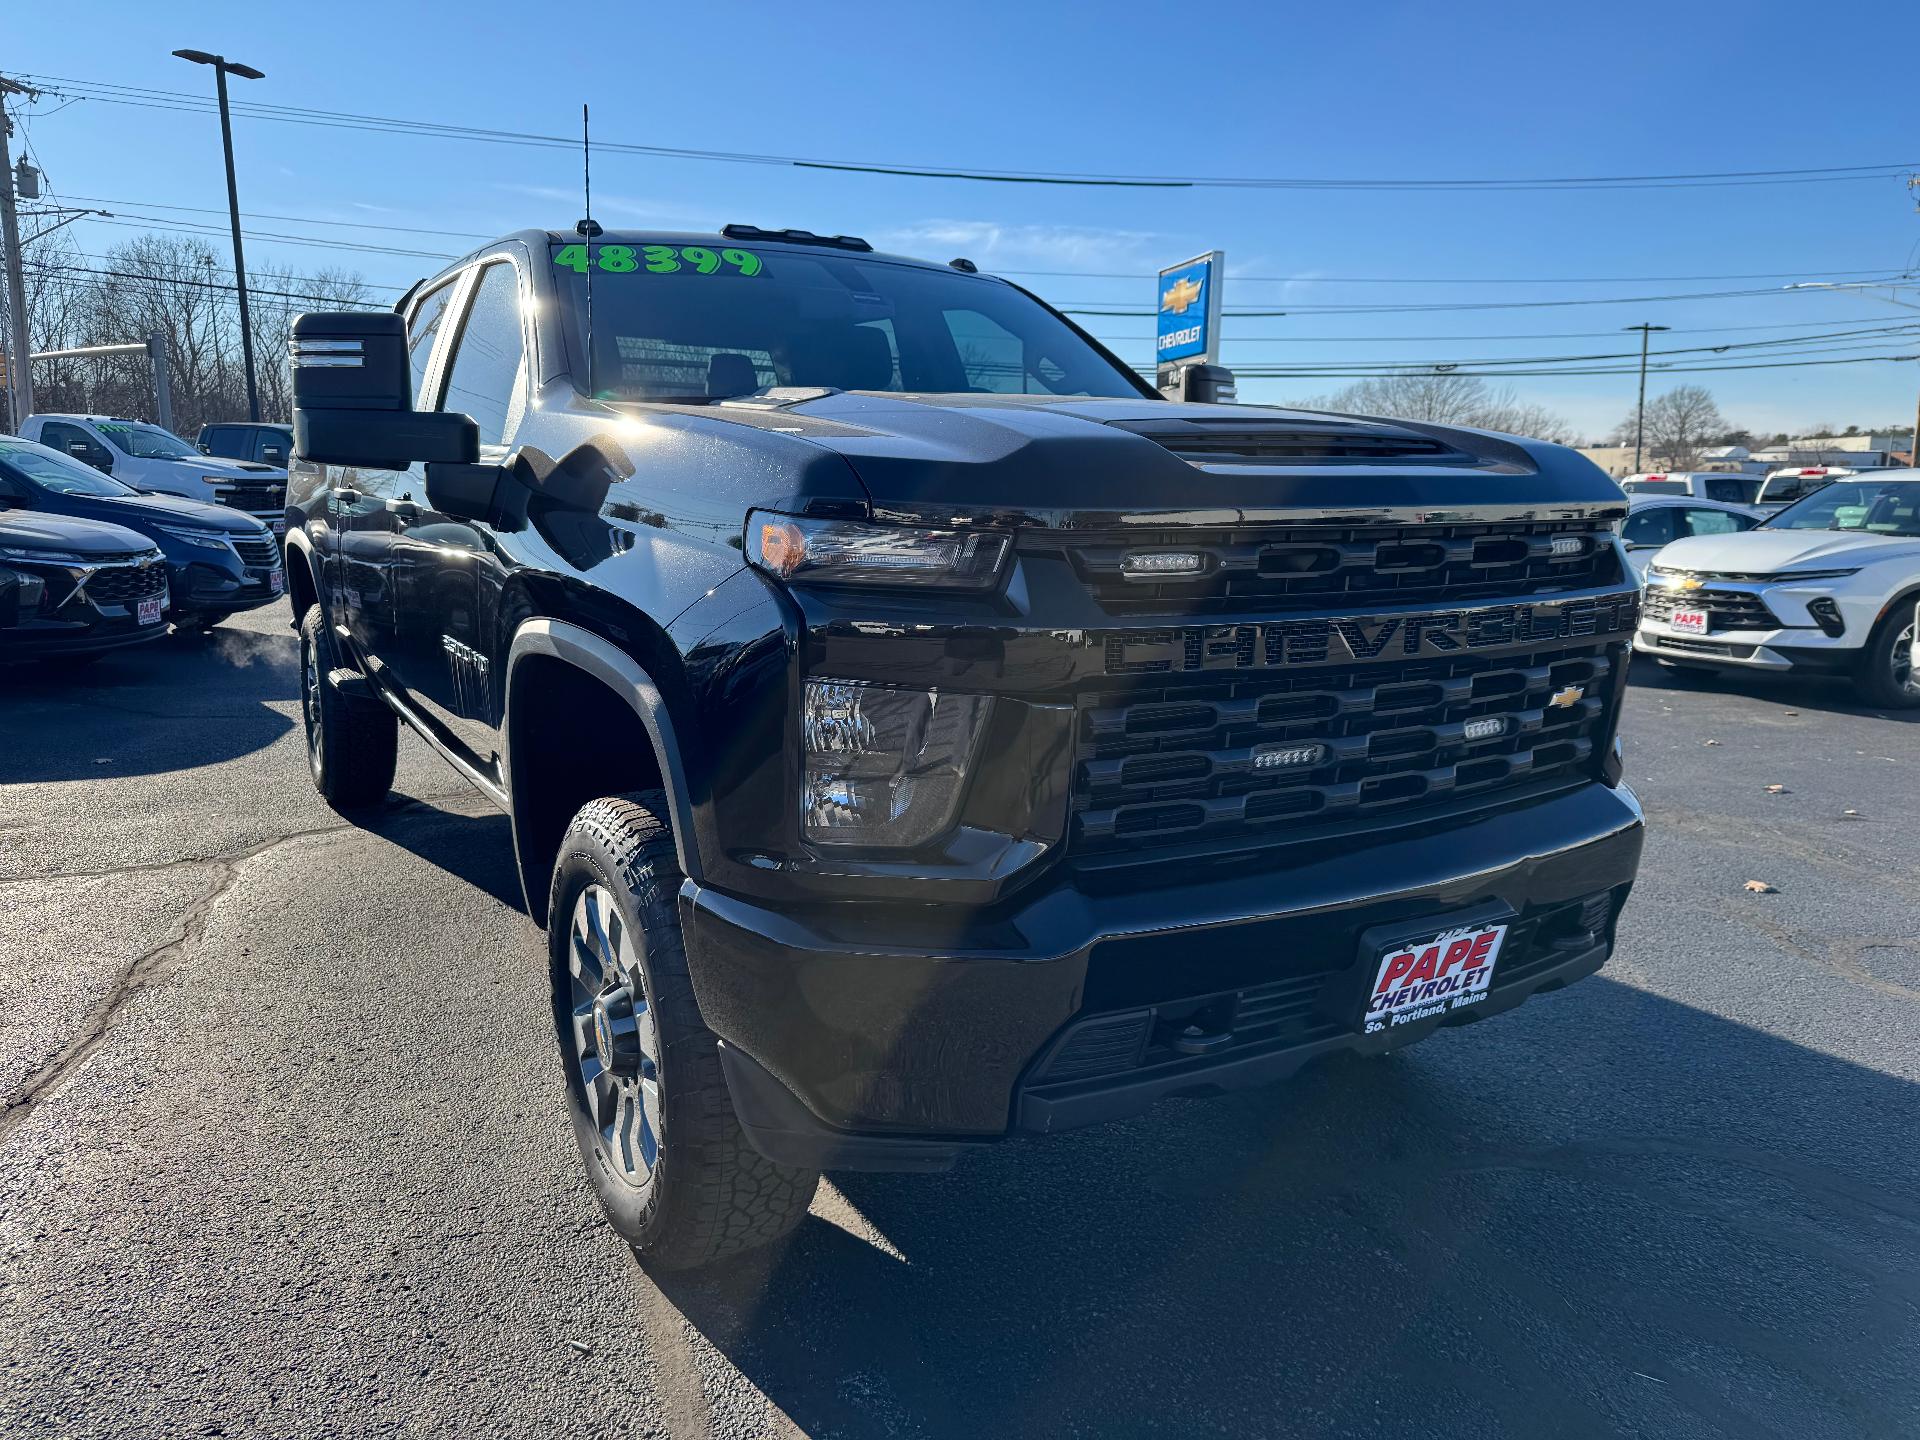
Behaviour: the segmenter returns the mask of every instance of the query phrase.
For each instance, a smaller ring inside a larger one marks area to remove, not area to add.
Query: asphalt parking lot
[[[1920,1431],[1920,728],[1829,689],[1636,672],[1625,736],[1651,839],[1618,956],[1598,978],[1381,1062],[1331,1065],[1276,1090],[1160,1107],[1134,1122],[991,1150],[947,1177],[836,1176],[785,1249],[704,1277],[651,1280],[597,1218],[563,1116],[538,937],[515,903],[505,821],[419,743],[405,738],[395,798],[368,828],[346,827],[307,784],[296,703],[295,642],[277,608],[54,680],[0,671],[0,1377],[0,1433],[10,1437],[431,1434],[734,1436],[1498,1435],[1891,1436]]]

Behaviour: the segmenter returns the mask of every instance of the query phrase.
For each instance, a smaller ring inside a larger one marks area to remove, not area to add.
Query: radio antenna
[[[585,310],[586,378],[589,395],[597,398],[597,388],[594,382],[593,291],[593,270],[592,241],[603,232],[601,228],[591,217],[591,156],[588,105],[582,104],[583,181],[585,216],[576,226],[576,233],[582,237],[585,254]]]

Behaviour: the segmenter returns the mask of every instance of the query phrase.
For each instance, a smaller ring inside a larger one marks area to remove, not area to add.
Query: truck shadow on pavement
[[[655,1277],[685,1317],[808,1435],[1668,1435],[1808,1436],[1906,1433],[1920,1406],[1914,1354],[1920,1286],[1920,1093],[1914,1085],[1601,977],[1484,1026],[1467,1027],[1385,1061],[1334,1063],[1278,1088],[1199,1103],[1174,1102],[1115,1126],[994,1148],[945,1178],[847,1174],[831,1180],[859,1216],[843,1226],[829,1194],[782,1251],[705,1275]]]
[[[1920,709],[1904,710],[1879,709],[1862,702],[1846,678],[1798,678],[1740,671],[1664,668],[1648,656],[1635,654],[1630,671],[1630,684],[1643,690],[1718,692],[1815,713],[1845,714],[1906,724],[1920,723]]]
[[[176,633],[133,650],[108,655],[79,671],[57,672],[30,665],[0,668],[0,735],[41,734],[53,743],[0,745],[0,783],[33,783],[157,774],[225,763],[269,746],[297,725],[297,653],[288,637],[219,628],[206,635]]]

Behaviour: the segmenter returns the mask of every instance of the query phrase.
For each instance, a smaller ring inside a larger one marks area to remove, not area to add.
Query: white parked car
[[[1762,483],[1761,476],[1721,472],[1647,472],[1631,475],[1621,481],[1621,488],[1630,495],[1638,494],[1700,499],[1739,504],[1752,504],[1759,495]]]
[[[1644,586],[1649,569],[1666,546],[1680,539],[1695,536],[1735,534],[1755,527],[1769,513],[1750,506],[1643,493],[1631,495],[1629,514],[1620,531],[1628,562]]]
[[[137,490],[224,505],[254,515],[278,535],[284,534],[286,471],[284,467],[204,455],[192,445],[157,425],[129,418],[82,414],[33,414],[20,423],[19,437],[37,442],[95,467]]]
[[[1916,604],[1920,604],[1920,470],[1902,469],[1836,479],[1748,531],[1676,540],[1651,565],[1634,649],[1669,664],[1851,677],[1869,702],[1880,707],[1920,707],[1920,687],[1914,664]]]

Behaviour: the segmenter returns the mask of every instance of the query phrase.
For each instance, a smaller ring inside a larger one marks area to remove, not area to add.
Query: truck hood
[[[1316,517],[1361,522],[1374,518],[1557,519],[1624,515],[1626,497],[1597,466],[1562,446],[1468,429],[1256,406],[1179,404],[1149,399],[1101,399],[1011,395],[826,392],[776,395],[706,407],[702,414],[792,434],[840,453],[866,488],[875,517],[906,523],[960,522],[1069,528],[1190,525],[1221,526]]]
[[[160,466],[177,467],[195,474],[254,481],[262,483],[272,480],[284,480],[287,473],[285,469],[261,463],[201,455],[171,459],[145,459],[139,463]]]
[[[153,542],[143,535],[116,525],[40,513],[0,513],[0,547],[19,550],[75,553],[101,559],[120,558],[154,551]]]
[[[1861,567],[1889,560],[1920,560],[1920,538],[1868,534],[1857,531],[1801,530],[1761,528],[1741,533],[1683,538],[1661,549],[1654,564],[1664,569],[1677,569],[1727,575],[1771,575],[1796,569],[1817,570]]]

